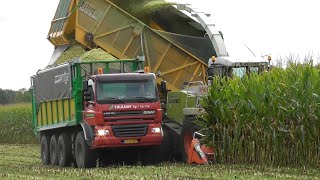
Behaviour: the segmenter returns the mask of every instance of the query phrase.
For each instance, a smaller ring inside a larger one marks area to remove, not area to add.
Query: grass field
[[[285,168],[244,165],[221,165],[201,166],[182,164],[171,164],[171,163],[149,166],[111,166],[103,168],[85,169],[67,168],[63,168],[41,165],[39,157],[39,145],[16,145],[0,144],[0,179],[320,179],[320,170],[313,168]]]

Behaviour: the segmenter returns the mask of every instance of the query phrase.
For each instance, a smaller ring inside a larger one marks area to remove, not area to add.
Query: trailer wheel
[[[75,142],[75,155],[76,163],[78,168],[88,168],[95,167],[96,165],[96,160],[97,158],[95,152],[92,150],[90,148],[85,141],[83,132],[81,131],[77,134]]]
[[[57,137],[56,135],[52,135],[51,137],[50,144],[50,161],[51,165],[58,165],[58,146]]]
[[[71,139],[69,135],[65,133],[61,133],[58,139],[58,165],[61,167],[66,167],[71,165],[72,151]]]
[[[181,151],[182,161],[183,161],[187,162],[188,158],[188,153],[193,137],[194,132],[196,132],[196,126],[194,123],[195,117],[193,116],[186,116],[184,120],[182,125],[181,138]]]
[[[49,143],[49,137],[46,135],[42,135],[40,142],[41,159],[41,161],[43,165],[49,165],[50,163],[50,158]]]

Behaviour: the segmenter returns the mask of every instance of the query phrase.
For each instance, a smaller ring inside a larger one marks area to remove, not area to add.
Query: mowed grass
[[[21,103],[23,104],[18,104],[6,105],[4,106],[0,105],[0,143],[26,143],[28,144],[32,143],[36,143],[37,141],[35,134],[33,133],[32,122],[32,112],[31,103]]]
[[[183,164],[166,163],[158,165],[146,166],[111,166],[103,168],[84,169],[70,168],[62,168],[50,166],[45,166],[41,165],[39,157],[39,145],[22,145],[0,144],[0,179],[320,179],[320,170],[313,168],[286,168],[244,165],[220,165],[216,164],[208,166],[204,166]]]

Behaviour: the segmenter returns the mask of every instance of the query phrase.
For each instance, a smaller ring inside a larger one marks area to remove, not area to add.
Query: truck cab
[[[160,145],[162,141],[162,130],[161,126],[162,114],[157,87],[156,86],[156,78],[154,74],[148,73],[121,73],[119,74],[103,74],[91,76],[89,79],[83,82],[84,102],[83,119],[89,126],[94,127],[94,136],[92,144],[92,148],[131,146]]]

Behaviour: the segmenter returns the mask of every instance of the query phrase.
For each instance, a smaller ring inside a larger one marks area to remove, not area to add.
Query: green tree
[[[17,91],[12,90],[8,89],[6,89],[4,90],[9,97],[9,103],[13,103],[15,98],[16,94]]]
[[[26,102],[30,102],[31,100],[30,90],[31,89],[27,90],[25,88],[21,88],[23,89],[19,89],[16,93],[16,97],[15,95],[14,101],[15,103]]]
[[[3,105],[11,103],[10,102],[10,96],[9,95],[5,90],[1,89],[0,90],[0,104]]]

